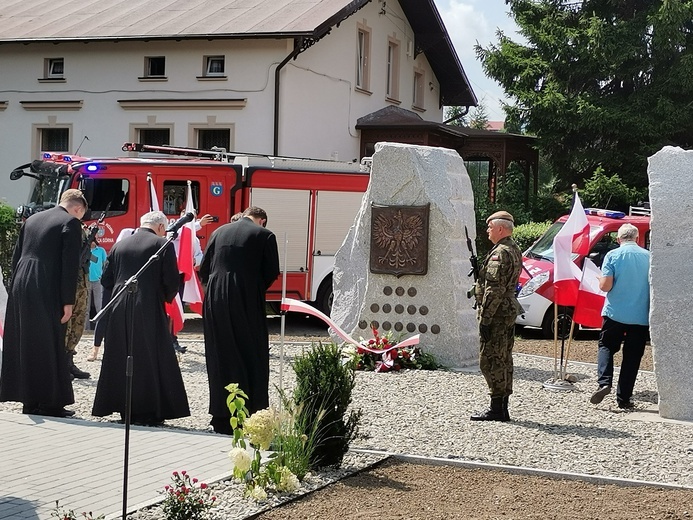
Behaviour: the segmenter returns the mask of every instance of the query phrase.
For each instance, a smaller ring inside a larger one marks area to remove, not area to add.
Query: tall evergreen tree
[[[537,135],[542,151],[565,185],[589,177],[600,164],[610,174],[618,174],[629,184],[641,187],[647,184],[646,159],[666,144],[687,148],[693,146],[693,0],[505,0],[527,43],[520,44],[498,31],[498,42],[485,48],[477,44],[476,51],[487,74],[499,82],[514,103],[506,108],[510,125],[518,125],[529,133]]]

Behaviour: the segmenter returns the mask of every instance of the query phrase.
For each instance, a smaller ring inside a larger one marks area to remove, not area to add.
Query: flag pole
[[[568,363],[570,348],[572,343],[575,323],[572,319],[571,321],[571,325],[569,333],[568,344],[566,348],[565,359],[565,365],[563,371],[562,379],[567,379],[568,376],[567,371]]]
[[[280,409],[283,402],[282,396],[283,388],[284,345],[285,333],[285,323],[286,313],[282,308],[280,311],[280,354],[279,377],[280,401]],[[286,285],[287,273],[286,269],[287,261],[287,234],[285,231],[284,235],[283,258],[282,281],[282,297],[281,302],[285,304],[286,294]]]
[[[558,373],[557,362],[558,354],[557,350],[558,346],[558,334],[557,330],[558,324],[558,306],[554,301],[554,379],[558,379]],[[556,289],[555,296],[556,297],[558,291]]]

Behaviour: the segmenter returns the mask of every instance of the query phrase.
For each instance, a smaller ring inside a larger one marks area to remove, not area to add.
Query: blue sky
[[[493,80],[486,77],[479,62],[476,58],[473,47],[477,42],[485,47],[490,43],[497,43],[496,31],[499,27],[505,34],[517,41],[523,40],[516,33],[517,27],[513,19],[507,15],[508,9],[504,0],[434,0],[462,64],[477,97],[480,101],[484,100],[490,120],[504,120],[504,113],[499,104],[504,98],[503,89]]]

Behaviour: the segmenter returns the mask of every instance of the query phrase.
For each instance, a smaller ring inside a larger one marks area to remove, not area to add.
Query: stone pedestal
[[[693,380],[691,376],[693,365],[693,308],[691,304],[693,297],[693,260],[693,235],[690,230],[691,212],[693,205],[693,151],[685,151],[679,148],[665,147],[649,159],[648,168],[652,216],[651,225],[651,298],[650,327],[655,371],[659,395],[659,413],[664,418],[684,420],[693,420]]]
[[[467,276],[470,266],[464,231],[466,224],[471,238],[475,238],[474,204],[471,183],[462,159],[454,150],[389,143],[378,143],[374,154],[370,183],[355,221],[336,256],[333,284],[334,288],[333,320],[356,339],[373,337],[369,324],[376,322],[380,333],[391,329],[396,337],[404,339],[418,333],[423,350],[434,355],[439,362],[449,368],[461,368],[477,364],[479,344],[475,313],[466,293],[473,281]],[[371,220],[373,204],[393,206],[429,206],[427,273],[423,275],[404,274],[400,276],[370,272]]]

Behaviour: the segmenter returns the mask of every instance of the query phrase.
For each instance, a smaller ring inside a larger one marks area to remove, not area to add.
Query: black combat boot
[[[476,413],[469,418],[473,421],[499,421],[504,422],[509,420],[509,418],[503,410],[503,397],[492,397],[490,408],[486,409],[485,411]]]
[[[504,396],[502,401],[503,407],[504,421],[509,421],[511,420],[509,414],[508,408],[509,400],[509,396]]]

